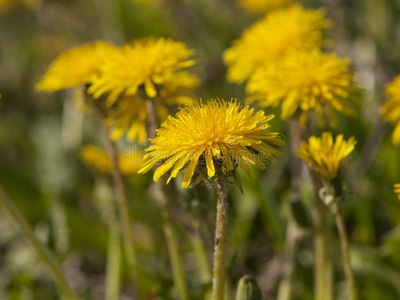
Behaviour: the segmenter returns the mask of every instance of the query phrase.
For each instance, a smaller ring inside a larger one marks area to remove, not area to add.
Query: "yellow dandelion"
[[[289,50],[298,49],[311,49],[321,45],[323,38],[322,30],[328,26],[329,22],[324,18],[325,14],[323,10],[309,10],[297,5],[293,5],[288,8],[279,9],[267,14],[265,18],[255,24],[244,32],[241,38],[233,43],[232,47],[225,51],[223,57],[225,62],[229,67],[227,76],[229,81],[240,83],[248,79],[256,70],[285,55]]]
[[[183,72],[182,69],[194,65],[195,61],[189,58],[194,54],[192,50],[188,49],[184,43],[174,41],[170,39],[158,38],[160,39],[148,38],[150,39],[139,40],[130,45],[126,45],[119,54],[111,59],[106,61],[102,68],[101,75],[95,79],[89,90],[96,99],[106,93],[108,94],[107,104],[112,105],[120,95],[131,96],[137,94],[139,87],[143,86],[144,90],[148,97],[153,98],[158,95],[158,86],[172,79],[176,73]],[[185,73],[180,74],[181,77],[189,73]]]
[[[112,173],[112,163],[107,153],[101,148],[96,146],[89,145],[82,148],[80,154],[81,159],[86,165],[94,168],[99,171],[103,173],[110,174]],[[118,165],[122,174],[126,174],[125,175],[137,173],[140,167],[143,157],[142,153],[136,149],[128,150],[118,154]]]
[[[109,111],[109,116],[106,121],[107,125],[112,126],[111,135],[111,139],[115,141],[121,138],[126,133],[127,140],[131,142],[135,140],[142,145],[147,142],[147,135],[146,126],[148,115],[148,110],[145,101],[137,97],[133,96],[131,97],[121,99],[114,108]],[[158,120],[165,120],[169,114],[167,108],[161,105],[157,105]]]
[[[400,201],[400,183],[398,183],[394,185],[394,191],[397,195]]]
[[[237,165],[247,176],[251,176],[250,168],[247,163],[263,170],[266,168],[264,163],[269,161],[278,163],[274,156],[282,157],[284,155],[267,143],[284,146],[285,144],[280,133],[266,131],[271,126],[267,123],[275,116],[271,115],[265,116],[263,110],[256,113],[247,105],[242,105],[236,101],[215,100],[211,99],[205,104],[201,102],[183,108],[173,117],[169,116],[157,132],[157,137],[150,141],[154,144],[148,148],[145,156],[146,162],[142,166],[138,173],[148,172],[157,162],[163,162],[154,173],[154,180],[158,181],[160,177],[172,168],[171,174],[167,182],[176,177],[179,171],[187,167],[182,185],[183,189],[188,187],[196,168],[200,171],[206,168],[205,175],[211,178],[216,174],[218,167],[226,174],[236,169]]]
[[[241,4],[249,11],[259,13],[265,12],[274,9],[285,6],[286,5],[292,2],[292,0],[241,0]]]
[[[317,137],[313,136],[309,138],[308,142],[302,142],[300,147],[297,151],[298,156],[309,164],[314,171],[322,176],[327,180],[331,180],[336,177],[341,170],[346,166],[347,162],[346,157],[353,151],[354,147],[357,142],[353,136],[349,140],[345,141],[342,134],[338,135],[334,141],[331,132],[323,132],[321,137]]]
[[[100,67],[106,59],[118,53],[118,48],[106,42],[93,42],[95,43],[86,44],[80,47],[76,47],[68,50],[59,55],[53,62],[48,69],[42,81],[36,85],[36,89],[41,91],[52,92],[67,88],[72,88],[91,83],[92,79],[100,73]]]
[[[381,109],[381,113],[382,119],[391,123],[395,125],[395,127],[392,136],[392,141],[396,146],[400,145],[400,74],[389,84],[386,86],[385,93],[389,99],[387,102],[382,105]]]
[[[325,119],[327,119],[331,127],[335,128],[337,124],[336,110],[346,115],[354,116],[356,113],[352,105],[350,104],[349,99],[355,100],[353,94],[361,90],[354,83],[354,74],[348,71],[349,61],[340,59],[333,54],[322,53],[318,48],[312,51],[306,52],[293,52],[280,62],[261,69],[250,79],[247,88],[247,92],[252,95],[251,99],[259,99],[261,104],[266,107],[272,106],[275,107],[281,104],[281,118],[286,119],[292,116],[298,109],[302,112],[300,116],[301,125],[307,124],[309,114],[312,110],[316,112],[317,120],[320,127],[325,127]]]

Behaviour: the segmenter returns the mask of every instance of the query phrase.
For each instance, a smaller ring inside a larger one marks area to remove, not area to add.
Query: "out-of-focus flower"
[[[119,52],[119,48],[105,42],[93,42],[95,43],[86,44],[80,47],[75,47],[64,52],[57,57],[49,67],[42,81],[36,85],[36,89],[41,91],[52,92],[62,89],[69,88],[74,88],[82,85],[91,83],[95,76],[99,75],[101,65],[107,60]]]
[[[163,162],[154,173],[154,180],[158,181],[160,177],[172,168],[171,174],[167,182],[177,176],[178,172],[187,166],[182,186],[184,188],[188,188],[196,167],[199,172],[203,169],[205,177],[213,177],[221,169],[226,174],[235,170],[235,162],[247,176],[252,176],[247,162],[263,170],[266,168],[264,163],[268,161],[277,162],[274,156],[282,156],[284,155],[266,142],[276,145],[285,145],[280,133],[266,131],[271,126],[267,123],[274,117],[273,115],[265,116],[263,110],[256,113],[248,106],[243,106],[236,101],[214,100],[210,99],[206,104],[200,103],[193,104],[181,109],[174,118],[170,116],[157,132],[157,137],[151,140],[153,145],[148,148],[145,157],[147,161],[142,166],[138,173],[148,172],[157,162]]]
[[[395,127],[392,136],[392,141],[396,146],[400,145],[400,74],[392,82],[386,86],[385,92],[389,99],[382,105],[381,109],[381,113],[382,119],[395,125]]]
[[[349,100],[353,98],[354,94],[361,90],[354,83],[354,74],[348,71],[349,60],[340,60],[333,54],[325,54],[316,49],[312,51],[302,52],[293,52],[280,62],[261,69],[250,79],[247,88],[248,93],[252,95],[251,99],[259,99],[261,105],[266,107],[271,106],[275,107],[281,104],[281,118],[286,119],[292,116],[298,109],[301,111],[300,120],[302,125],[307,124],[309,113],[315,110],[319,126],[324,128],[325,124],[325,119],[329,120],[329,125],[334,129],[337,125],[336,111],[340,112],[346,115],[355,115],[356,113]]]
[[[310,49],[320,46],[323,40],[322,30],[328,26],[329,22],[324,18],[325,14],[323,10],[309,10],[297,5],[292,5],[291,7],[277,10],[267,14],[265,18],[255,24],[244,32],[241,38],[235,41],[232,47],[225,51],[223,57],[225,62],[229,67],[227,76],[229,81],[240,83],[246,80],[258,69],[284,56],[289,51],[295,49]]]
[[[400,201],[400,183],[398,183],[394,185],[394,191],[397,195]]]
[[[343,134],[338,135],[334,141],[331,132],[323,132],[321,137],[317,137],[313,136],[309,138],[308,142],[303,141],[300,147],[297,151],[298,156],[308,163],[314,171],[326,179],[331,180],[336,177],[341,170],[347,165],[347,157],[354,149],[354,147],[357,142],[353,136],[347,141],[343,139]]]
[[[132,45],[127,45],[123,47],[119,54],[108,60],[103,64],[100,76],[95,79],[89,90],[96,99],[106,93],[108,94],[107,104],[111,105],[117,100],[120,95],[128,96],[132,96],[137,94],[139,87],[144,86],[145,93],[149,98],[153,98],[157,96],[159,92],[159,86],[173,79],[179,73],[179,78],[185,82],[189,81],[195,76],[182,71],[182,70],[195,64],[195,61],[189,58],[194,54],[192,50],[188,49],[184,43],[162,38],[157,39],[152,38],[135,41]],[[190,79],[184,78],[186,75]],[[174,84],[179,85],[179,81]]]
[[[97,146],[90,145],[82,147],[80,154],[81,159],[86,165],[94,168],[99,171],[103,173],[110,174],[112,173],[112,164],[110,159],[107,153],[101,148]],[[118,158],[118,165],[122,174],[135,174],[139,169],[142,162],[143,156],[141,152],[135,149],[119,153]]]
[[[127,140],[131,142],[134,140],[143,145],[147,142],[147,137],[146,126],[148,115],[148,109],[144,100],[136,95],[134,96],[126,97],[119,100],[114,107],[109,110],[109,116],[106,123],[113,128],[111,138],[114,140],[118,140],[126,133]],[[169,114],[168,106],[179,104],[187,105],[194,101],[189,96],[194,88],[198,86],[198,78],[191,74],[185,72],[181,72],[173,75],[171,79],[166,81],[160,88],[159,94],[155,97],[157,113],[157,121],[161,123],[165,121]]]
[[[241,0],[241,3],[248,11],[260,13],[269,11],[270,10],[282,7],[292,2],[294,0]]]
[[[131,142],[134,140],[143,145],[147,142],[147,134],[146,127],[148,115],[148,110],[145,101],[135,96],[120,99],[115,107],[109,111],[109,116],[106,121],[108,125],[112,127],[111,136],[112,140],[118,140],[126,133],[127,140]],[[165,120],[169,114],[168,109],[163,105],[157,105],[157,112],[158,120]]]

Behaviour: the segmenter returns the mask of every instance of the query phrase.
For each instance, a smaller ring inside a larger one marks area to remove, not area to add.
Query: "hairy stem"
[[[338,210],[335,215],[336,219],[336,222],[339,234],[340,243],[342,254],[343,264],[347,282],[349,289],[349,300],[356,300],[357,298],[356,288],[355,284],[354,277],[351,265],[351,261],[349,252],[347,232],[342,214],[340,210]]]
[[[213,273],[212,300],[219,300],[224,299],[225,283],[225,264],[226,248],[228,211],[227,192],[227,186],[226,181],[222,179],[217,179],[217,207],[216,228],[215,233],[214,256]]]
[[[71,300],[75,300],[79,299],[71,287],[63,273],[61,267],[52,253],[52,252],[38,240],[29,224],[26,220],[6,195],[1,186],[0,187],[0,202],[4,210],[13,222],[14,224],[23,235],[26,239],[33,247],[38,255],[46,266],[50,274],[56,283],[59,289],[61,294],[67,299]]]

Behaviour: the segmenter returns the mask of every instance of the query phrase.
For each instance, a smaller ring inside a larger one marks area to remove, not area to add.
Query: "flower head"
[[[356,112],[348,100],[360,89],[355,86],[353,79],[354,75],[348,71],[349,60],[340,60],[333,54],[322,53],[318,48],[312,51],[302,52],[293,52],[280,62],[261,69],[250,79],[247,88],[248,93],[253,94],[252,99],[259,99],[261,104],[266,107],[271,106],[275,107],[281,104],[281,118],[286,119],[290,117],[299,109],[302,113],[300,117],[301,124],[306,124],[310,111],[315,111],[319,126],[324,128],[325,124],[325,117],[327,118],[331,127],[335,128],[337,124],[336,110],[346,115],[354,115]]]
[[[400,201],[400,183],[398,183],[394,185],[394,191],[397,195]]]
[[[292,2],[292,0],[241,0],[242,5],[249,11],[253,12],[257,12],[261,13],[264,12],[284,6]]]
[[[383,119],[395,125],[395,128],[392,135],[392,140],[395,145],[400,145],[400,74],[386,87],[385,92],[388,97],[388,101],[382,105],[381,110],[381,115]]]
[[[91,83],[92,79],[100,73],[100,68],[104,61],[118,52],[118,48],[106,42],[94,42],[96,43],[86,44],[80,47],[76,47],[68,50],[59,55],[53,62],[48,69],[42,81],[36,85],[36,89],[43,91],[52,92],[67,88],[72,88]]]
[[[146,161],[138,172],[143,173],[149,170],[158,162],[162,163],[155,172],[153,180],[158,181],[160,177],[171,169],[171,174],[167,182],[172,178],[176,177],[179,171],[187,167],[182,185],[183,188],[187,188],[196,169],[206,177],[213,177],[221,168],[223,173],[228,174],[235,171],[237,164],[246,175],[251,176],[250,168],[247,163],[263,170],[265,169],[264,159],[277,163],[275,156],[284,156],[280,152],[267,143],[278,145],[285,145],[280,133],[266,131],[271,126],[267,123],[274,117],[273,115],[265,116],[263,110],[256,113],[247,105],[243,106],[236,101],[211,100],[206,103],[199,102],[183,108],[173,117],[169,116],[157,132],[157,137],[151,140],[153,145],[148,148],[145,157]]]
[[[159,38],[160,39],[148,38],[150,39],[139,40],[130,45],[124,46],[119,54],[108,60],[103,64],[101,74],[93,82],[88,91],[96,98],[97,98],[108,92],[107,104],[111,105],[117,100],[120,95],[132,96],[137,94],[139,87],[143,86],[145,93],[148,97],[153,98],[159,94],[158,86],[171,81],[177,76],[185,82],[192,80],[194,76],[182,71],[182,69],[194,65],[195,61],[189,58],[194,52],[187,48],[185,44],[180,42],[176,42],[169,39]],[[179,82],[174,83],[179,85]]]
[[[232,47],[225,51],[224,56],[225,63],[229,66],[228,73],[228,80],[240,83],[248,79],[257,69],[270,63],[279,58],[283,57],[289,51],[295,49],[310,49],[320,46],[323,39],[322,30],[330,24],[324,17],[324,12],[321,10],[308,10],[296,5],[290,6],[292,7],[276,10],[266,15],[266,17],[245,31],[240,39],[235,41]]]
[[[110,159],[108,155],[102,148],[95,146],[89,145],[91,146],[85,146],[81,149],[80,156],[82,161],[87,165],[94,168],[99,171],[103,173],[110,174],[112,173],[112,164]],[[139,170],[142,158],[142,154],[137,150],[132,151],[127,151],[118,155],[118,163],[121,173],[126,175],[135,173]]]
[[[302,142],[300,147],[297,151],[298,156],[308,163],[315,172],[318,173],[327,180],[331,180],[336,177],[341,170],[347,165],[346,157],[353,151],[354,147],[357,142],[353,136],[347,141],[344,140],[342,134],[338,135],[334,141],[331,132],[323,132],[321,137],[317,137],[313,136],[309,138],[308,142]]]

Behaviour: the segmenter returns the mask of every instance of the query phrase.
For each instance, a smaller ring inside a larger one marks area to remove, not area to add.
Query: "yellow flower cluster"
[[[228,80],[234,82],[241,83],[246,80],[256,71],[260,68],[282,57],[290,50],[305,50],[320,46],[323,39],[322,29],[327,27],[329,23],[324,17],[325,13],[321,10],[309,10],[297,5],[293,5],[288,8],[280,9],[274,11],[266,15],[267,16],[245,31],[240,39],[235,41],[232,47],[224,52],[223,56],[225,63],[229,66],[228,73]]]
[[[193,51],[187,48],[184,43],[173,41],[169,39],[159,38],[160,39],[148,38],[150,39],[139,40],[130,45],[125,46],[113,57],[105,62],[101,67],[101,74],[93,82],[89,89],[89,93],[98,98],[107,92],[108,96],[108,104],[111,105],[116,101],[121,94],[128,96],[136,95],[140,86],[144,85],[145,97],[154,98],[159,94],[159,85],[166,84],[180,80],[179,84],[189,83],[191,85],[198,79],[194,76],[181,70],[195,64],[195,61],[189,58],[193,55]]]
[[[265,116],[263,110],[256,113],[248,105],[243,106],[236,101],[212,100],[202,103],[202,102],[190,105],[180,110],[175,117],[169,117],[161,126],[157,133],[157,137],[151,140],[153,145],[148,148],[145,157],[146,161],[138,173],[148,172],[157,162],[162,162],[155,172],[153,180],[158,181],[161,176],[172,169],[168,182],[177,175],[179,171],[187,166],[182,185],[183,189],[188,187],[195,171],[204,169],[204,176],[213,177],[216,173],[216,166],[220,167],[226,174],[236,169],[236,163],[247,176],[251,176],[250,168],[247,163],[263,170],[265,169],[265,163],[270,161],[277,163],[275,156],[281,157],[283,154],[267,143],[281,146],[285,145],[280,133],[266,131],[271,126],[267,123],[274,117],[273,115]]]
[[[389,99],[381,108],[381,115],[383,119],[395,125],[395,127],[392,136],[392,141],[396,146],[400,145],[400,76],[397,76],[391,83],[387,85],[385,92]]]
[[[322,53],[319,49],[315,49],[307,52],[293,52],[287,55],[285,59],[277,64],[272,64],[257,71],[251,78],[247,86],[248,93],[253,94],[252,99],[258,99],[263,106],[267,107],[271,106],[275,107],[281,104],[281,118],[286,119],[292,116],[299,108],[301,111],[300,120],[302,125],[306,124],[308,120],[308,115],[311,110],[316,112],[318,122],[321,128],[325,126],[325,119],[328,119],[330,126],[334,128],[337,126],[337,119],[335,111],[339,111],[346,115],[355,115],[355,111],[348,101],[354,92],[359,90],[355,87],[353,79],[354,75],[348,72],[349,60],[342,60],[338,58],[333,54]]]
[[[63,53],[51,64],[42,81],[35,86],[38,90],[52,92],[67,88],[75,88],[84,85],[86,93],[97,99],[105,94],[109,126],[113,126],[112,135],[113,139],[120,139],[127,131],[127,137],[131,141],[137,138],[139,143],[143,144],[147,141],[146,122],[148,113],[144,100],[151,98],[157,103],[160,121],[164,121],[167,115],[167,105],[186,104],[193,102],[189,96],[199,84],[198,77],[184,70],[196,62],[189,58],[193,55],[193,51],[187,48],[184,43],[162,38],[149,38],[137,41],[123,47],[117,47],[104,42],[96,42],[71,49]],[[81,108],[90,108],[91,101],[79,104]]]
[[[248,11],[260,13],[264,12],[284,6],[292,2],[292,0],[241,0],[241,3]]]
[[[89,145],[91,146],[84,146],[81,150],[80,156],[82,161],[88,166],[92,167],[99,171],[103,173],[110,174],[112,173],[112,164],[110,159],[108,155],[102,148],[95,146]],[[120,153],[118,156],[118,165],[121,173],[126,175],[131,174],[135,174],[139,169],[143,158],[142,153],[135,149],[134,151],[128,151],[125,153]]]
[[[397,195],[400,201],[400,183],[398,183],[394,185],[394,191]]]
[[[64,52],[57,57],[49,67],[42,81],[36,85],[36,89],[41,91],[52,92],[63,89],[70,88],[75,88],[81,85],[91,84],[92,80],[100,73],[100,68],[105,61],[117,53],[118,53],[118,48],[108,43],[99,41],[97,42],[86,44],[80,47],[73,48]]]
[[[312,169],[326,179],[331,180],[336,177],[341,170],[345,167],[347,162],[346,158],[354,149],[354,147],[357,142],[353,136],[347,141],[344,139],[342,134],[338,135],[334,141],[331,132],[323,132],[321,137],[317,137],[313,136],[309,138],[308,142],[302,142],[300,147],[297,151],[298,156],[308,163]]]

